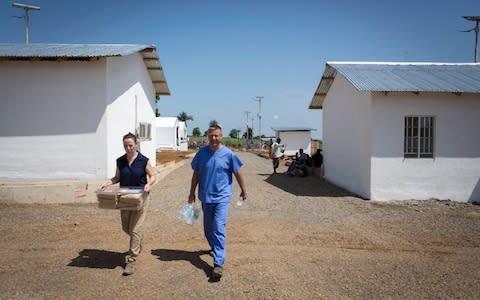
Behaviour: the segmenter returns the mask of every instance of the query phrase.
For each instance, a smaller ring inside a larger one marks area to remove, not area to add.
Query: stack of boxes
[[[143,190],[142,188],[136,187],[109,187],[102,190],[96,191],[98,203],[98,207],[104,209],[110,209],[133,210],[139,210],[142,208],[147,194]]]

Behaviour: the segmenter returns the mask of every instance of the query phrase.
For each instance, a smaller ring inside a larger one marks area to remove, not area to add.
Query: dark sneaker
[[[127,261],[123,274],[125,276],[126,276],[134,274],[136,265],[136,261]]]
[[[218,266],[214,266],[212,273],[212,277],[214,278],[218,278],[218,279],[222,277],[223,273],[223,267]]]

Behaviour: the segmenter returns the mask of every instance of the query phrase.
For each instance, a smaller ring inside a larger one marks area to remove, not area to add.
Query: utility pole
[[[476,23],[475,27],[469,30],[464,30],[461,32],[469,32],[474,31],[475,33],[475,38],[474,57],[474,62],[477,63],[477,57],[478,39],[478,34],[480,30],[479,28],[480,16],[463,16],[464,19],[475,22]]]
[[[253,142],[254,134],[254,129],[253,131],[254,127],[253,129],[254,123],[255,118],[253,117],[252,116],[251,121],[252,135],[251,137]]]
[[[249,132],[248,130],[249,126],[248,128],[249,114],[252,112],[248,111],[245,111],[246,117],[246,138],[248,141],[249,137]]]
[[[237,140],[241,139],[238,137],[240,137],[241,129],[242,128],[238,128],[237,131]]]
[[[258,114],[259,122],[259,130],[260,144],[260,148],[261,146],[261,135],[262,137],[261,130],[261,116],[262,118],[261,109],[261,102],[264,97],[262,96],[256,96],[254,100],[259,102],[259,110]]]
[[[20,17],[21,16],[14,16],[17,18],[23,18],[25,23],[25,43],[28,44],[29,44],[29,10],[38,11],[40,10],[40,7],[26,4],[18,3],[13,3],[12,6],[16,8],[22,8],[24,11],[24,15]]]
[[[261,150],[262,144],[261,124],[261,116],[262,118],[261,109],[261,102],[264,97],[262,96],[257,96],[252,100],[258,101],[259,105],[259,111],[257,115],[259,120],[259,131],[258,135],[260,139],[259,145],[259,149]],[[252,120],[252,132],[253,130],[253,118]]]

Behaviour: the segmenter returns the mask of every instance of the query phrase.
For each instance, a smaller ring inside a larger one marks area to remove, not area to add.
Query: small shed
[[[179,121],[177,117],[157,117],[155,125],[156,135],[156,147],[157,151],[166,150],[174,150],[185,151],[188,149],[187,130],[186,123],[183,121]]]
[[[480,126],[480,64],[472,63],[328,62],[310,104],[310,109],[323,109],[323,148],[326,179],[367,199],[378,200],[438,199],[465,202],[480,202],[480,142],[478,130]]]
[[[281,139],[281,144],[285,145],[285,150],[284,154],[288,156],[293,156],[302,148],[306,154],[311,155],[311,131],[315,129],[309,127],[295,126],[289,127],[271,127],[275,132],[275,137]]]

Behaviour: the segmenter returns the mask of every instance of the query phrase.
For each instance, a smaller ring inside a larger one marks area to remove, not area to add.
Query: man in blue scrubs
[[[212,277],[219,279],[223,274],[224,261],[226,256],[226,225],[228,217],[228,211],[232,195],[232,174],[234,174],[241,190],[240,196],[246,199],[247,194],[243,177],[240,172],[240,169],[243,164],[235,153],[221,143],[222,137],[222,130],[220,126],[216,125],[209,128],[208,133],[209,145],[201,148],[194,157],[191,164],[193,171],[191,182],[191,186],[188,203],[193,203],[195,200],[195,191],[198,184],[198,197],[202,203],[203,214],[204,232],[206,238],[212,250],[213,254],[214,265],[212,273]]]

